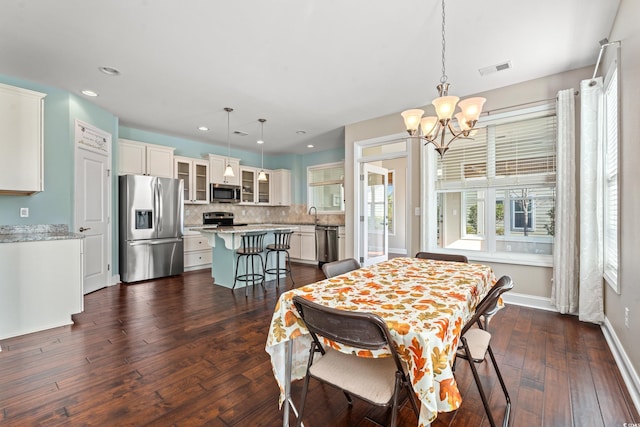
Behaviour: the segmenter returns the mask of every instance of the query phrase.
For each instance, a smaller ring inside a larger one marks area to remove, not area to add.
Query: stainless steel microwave
[[[219,184],[212,183],[210,186],[210,202],[229,203],[240,203],[240,186],[224,184]]]

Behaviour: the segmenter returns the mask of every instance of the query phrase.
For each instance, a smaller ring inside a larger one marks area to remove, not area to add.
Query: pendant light
[[[258,175],[258,181],[267,181],[267,177],[264,171],[263,162],[264,164],[264,145],[263,130],[264,122],[266,122],[266,119],[258,119],[258,120],[261,124],[261,137],[259,141],[256,142],[261,145],[261,169]]]
[[[233,108],[227,107],[223,109],[227,112],[227,136],[228,152],[226,162],[226,166],[225,170],[223,174],[224,177],[235,177],[235,174],[232,167],[231,167],[229,158],[230,156],[230,114],[233,110]]]

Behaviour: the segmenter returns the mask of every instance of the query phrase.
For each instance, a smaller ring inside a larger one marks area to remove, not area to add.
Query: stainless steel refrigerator
[[[119,177],[119,259],[120,279],[124,282],[133,282],[180,274],[184,272],[183,247],[183,210],[184,184],[182,180],[167,178],[137,175],[124,175]]]

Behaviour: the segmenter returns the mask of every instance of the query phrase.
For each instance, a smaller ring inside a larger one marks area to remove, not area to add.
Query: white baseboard
[[[389,253],[403,255],[407,255],[407,251],[406,248],[393,248],[389,247],[388,252]]]
[[[616,362],[632,400],[637,410],[640,411],[640,379],[617,336],[611,324],[605,315],[605,323],[601,326],[603,333]]]
[[[550,302],[550,298],[529,295],[525,294],[521,294],[512,292],[508,292],[502,295],[503,301],[507,304],[511,304],[521,306],[549,311],[557,312],[557,310]]]
[[[607,317],[601,327],[604,336],[617,364],[636,410],[640,411],[640,379],[618,338]],[[510,304],[557,312],[557,310],[550,302],[550,298],[508,292],[503,295],[503,299],[506,304]]]
[[[111,276],[111,281],[109,285],[107,286],[113,286],[118,284],[122,281],[120,281],[119,274]]]

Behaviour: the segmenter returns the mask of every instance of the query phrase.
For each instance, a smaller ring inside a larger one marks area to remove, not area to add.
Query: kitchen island
[[[264,243],[265,247],[274,241],[274,231],[280,231],[297,230],[297,227],[293,227],[289,225],[271,225],[255,224],[257,225],[210,227],[206,226],[202,227],[192,227],[191,230],[198,231],[207,238],[209,244],[212,248],[212,259],[211,274],[214,279],[215,284],[225,287],[232,288],[236,273],[235,269],[236,265],[236,256],[235,252],[241,245],[242,235],[246,233],[263,231],[267,232]],[[266,268],[276,268],[276,255],[269,256],[269,262]],[[285,277],[284,266],[284,256],[280,255],[281,278]],[[276,279],[275,274],[266,274],[265,281]],[[238,281],[236,287],[245,287],[245,282]],[[262,253],[263,261],[266,255],[266,251]]]

